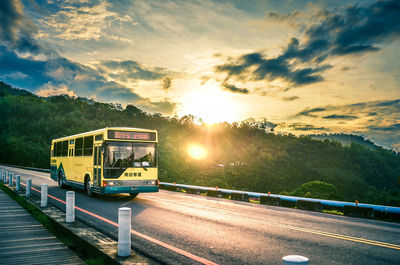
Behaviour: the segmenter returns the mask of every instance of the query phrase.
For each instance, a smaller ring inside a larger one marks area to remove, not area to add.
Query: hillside
[[[211,127],[204,125],[195,125],[193,116],[175,117],[165,117],[160,114],[149,114],[131,105],[122,108],[120,104],[107,104],[85,99],[65,96],[57,96],[46,98],[40,98],[26,91],[13,88],[4,83],[0,83],[0,162],[28,166],[48,168],[50,144],[51,139],[109,126],[122,126],[158,129],[160,137],[160,181],[192,184],[273,193],[290,192],[311,181],[320,181],[334,185],[344,200],[357,200],[364,202],[400,206],[400,155],[379,147],[372,150],[353,143],[349,146],[343,146],[337,142],[313,140],[309,137],[301,137],[266,134],[264,130],[247,123],[222,124]],[[186,151],[187,145],[194,142],[206,145],[208,152],[207,159],[200,162],[189,158]]]
[[[325,140],[335,141],[340,143],[345,146],[351,146],[351,144],[358,144],[370,149],[374,149],[377,148],[377,144],[376,146],[372,141],[368,140],[361,136],[351,134],[347,134],[341,133],[343,134],[334,133],[336,134],[313,134],[307,135],[313,139],[318,140],[324,141]]]

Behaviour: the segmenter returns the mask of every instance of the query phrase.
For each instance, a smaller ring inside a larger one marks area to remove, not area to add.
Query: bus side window
[[[62,142],[62,154],[60,154],[64,157],[68,156],[68,140],[66,140]]]
[[[52,156],[55,157],[56,155],[56,143],[53,143],[53,145]]]
[[[84,148],[83,155],[86,156],[92,156],[93,152],[93,136],[86,136],[88,137],[84,137]]]
[[[56,154],[57,157],[61,157],[62,153],[62,142],[60,141],[61,142],[57,142],[56,145],[56,151],[57,149]]]
[[[83,138],[81,137],[82,138],[77,138],[75,141],[75,156],[82,156],[83,152]]]

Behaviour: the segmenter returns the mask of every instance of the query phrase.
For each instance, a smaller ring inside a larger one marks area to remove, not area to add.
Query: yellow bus
[[[134,128],[113,127],[105,128],[52,140],[51,147],[51,156],[50,160],[51,178],[56,181],[60,187],[69,186],[82,189],[91,197],[94,193],[102,194],[125,193],[129,193],[134,199],[139,193],[150,192],[158,192],[159,188],[157,161],[157,146],[158,138],[157,131],[153,130]]]

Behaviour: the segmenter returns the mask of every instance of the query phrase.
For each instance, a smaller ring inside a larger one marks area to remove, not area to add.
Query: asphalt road
[[[73,189],[76,193],[76,206],[114,222],[118,222],[118,207],[132,207],[132,229],[152,238],[184,251],[218,264],[282,264],[282,256],[295,254],[308,257],[311,264],[400,264],[400,224],[371,220],[353,218],[286,208],[255,204],[167,191],[162,190],[158,193],[141,194],[132,201],[127,195],[99,196],[90,198],[81,191]],[[201,264],[193,258],[189,258],[133,233],[132,238],[133,249],[152,258],[161,264]],[[21,176],[21,181],[31,176],[33,186],[40,190],[40,184],[45,183],[49,184],[49,194],[64,200],[66,191],[72,189],[60,189],[47,173],[2,167]],[[77,211],[77,218],[116,238],[117,230],[115,226],[85,213]],[[52,198],[48,201],[64,210],[65,206]]]

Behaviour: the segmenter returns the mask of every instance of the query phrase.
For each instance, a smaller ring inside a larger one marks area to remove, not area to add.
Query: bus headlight
[[[156,180],[152,180],[151,183],[151,185],[156,185]]]
[[[108,185],[111,186],[116,186],[121,185],[123,184],[119,181],[108,181]]]

